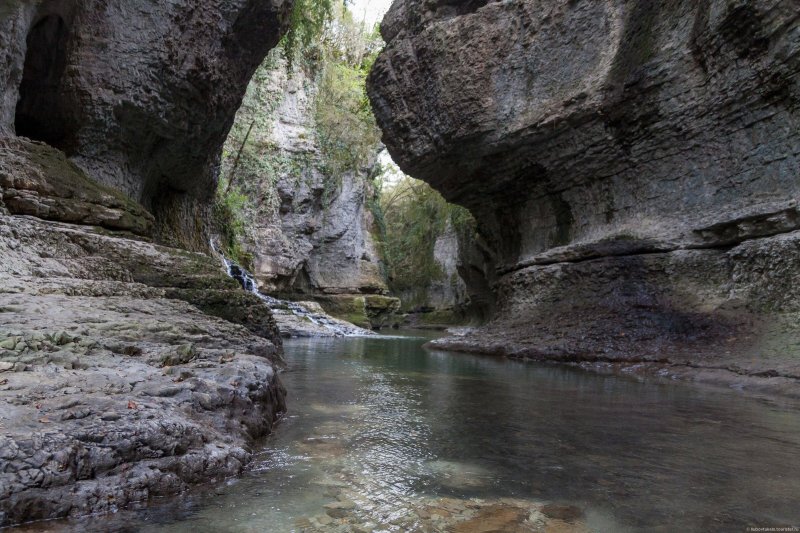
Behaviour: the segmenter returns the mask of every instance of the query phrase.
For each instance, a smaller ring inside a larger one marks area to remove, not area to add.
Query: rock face
[[[290,71],[277,49],[259,69],[250,85],[225,150],[229,154],[238,154],[248,130],[250,134],[236,170],[236,183],[248,199],[245,205],[246,231],[244,247],[252,257],[252,269],[262,291],[296,300],[317,300],[330,313],[364,327],[379,326],[387,322],[381,317],[388,307],[396,311],[399,301],[377,296],[386,294],[387,288],[381,272],[381,261],[373,234],[376,229],[369,203],[375,201],[375,191],[369,178],[370,168],[333,175],[325,168],[325,157],[316,141],[315,108],[318,75],[298,67]],[[231,172],[237,158],[233,155],[226,160],[225,171]]]
[[[59,149],[94,180],[122,192],[154,213],[157,233],[162,240],[202,249],[207,246],[205,227],[206,210],[214,189],[219,153],[250,77],[268,50],[276,44],[287,21],[291,1],[211,0],[199,4],[190,0],[171,2],[132,2],[125,0],[41,0],[27,1],[11,0],[0,5],[0,79],[4,81],[0,95],[0,135],[17,134],[47,143]]]
[[[463,281],[458,275],[459,243],[459,237],[452,223],[448,223],[443,234],[436,239],[433,250],[434,258],[441,267],[444,277],[430,288],[428,296],[428,303],[436,309],[452,309],[464,303],[466,296],[466,288]]]
[[[81,169],[67,159],[63,153],[45,144],[16,137],[0,138],[0,206],[4,205],[10,213],[36,216],[43,219],[103,226],[110,229],[125,230],[142,236],[152,236],[154,217],[138,204],[112,188],[99,185],[87,177]]]
[[[497,312],[486,329],[449,345],[539,358],[653,360],[728,367],[754,373],[771,370],[800,378],[797,351],[784,352],[800,332],[793,324],[800,305],[796,290],[796,253],[800,224],[800,14],[794,1],[724,0],[650,2],[634,0],[536,2],[532,0],[453,2],[434,0],[398,0],[381,25],[387,44],[368,79],[370,96],[388,149],[404,171],[431,184],[449,200],[470,208],[492,250],[494,268],[489,277],[496,295]]]
[[[22,521],[109,511],[135,501],[185,490],[188,484],[237,475],[250,458],[252,441],[268,432],[284,407],[285,392],[275,372],[281,361],[281,342],[268,308],[225,275],[217,261],[202,254],[168,248],[90,227],[42,221],[36,218],[0,215],[0,408],[0,527]]]
[[[268,433],[284,408],[285,392],[276,373],[282,362],[281,340],[271,311],[254,295],[241,290],[216,258],[186,249],[209,249],[206,228],[220,151],[251,74],[282,33],[292,2],[279,0],[141,1],[113,0],[8,0],[0,8],[0,268],[0,527],[30,520],[108,511],[153,496],[179,492],[191,484],[237,475],[249,459],[254,440]],[[180,244],[183,249],[157,245],[154,241]]]

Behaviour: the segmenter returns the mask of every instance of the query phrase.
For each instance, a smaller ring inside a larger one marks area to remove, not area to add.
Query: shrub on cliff
[[[474,231],[474,220],[468,211],[462,207],[447,203],[441,195],[424,182],[389,172],[390,178],[383,181],[379,194],[383,238],[382,249],[387,272],[388,285],[393,294],[404,294],[415,293],[419,303],[424,303],[427,289],[434,282],[444,280],[445,274],[434,255],[434,247],[438,237],[443,235],[449,224],[457,231]],[[413,305],[414,301],[403,304]]]
[[[224,254],[246,268],[251,268],[252,257],[243,249],[241,244],[245,230],[244,207],[248,198],[236,187],[230,187],[227,180],[223,179],[218,182],[218,189],[212,211],[213,223],[219,235],[220,240],[219,245]]]
[[[383,43],[376,29],[369,31],[361,24],[355,21],[349,11],[342,9],[326,31],[321,42],[322,57],[315,115],[318,142],[323,155],[323,164],[328,175],[335,178],[345,172],[362,170],[371,165],[380,148],[380,134],[366,92],[366,77],[377,54]]]

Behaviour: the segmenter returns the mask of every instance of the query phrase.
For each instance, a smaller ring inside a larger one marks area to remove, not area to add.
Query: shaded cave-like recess
[[[18,135],[44,142],[58,148],[62,149],[67,137],[67,130],[63,110],[61,87],[61,82],[66,66],[66,50],[69,31],[64,19],[57,15],[51,15],[43,18],[34,25],[27,36],[27,50],[15,118],[15,128]]]

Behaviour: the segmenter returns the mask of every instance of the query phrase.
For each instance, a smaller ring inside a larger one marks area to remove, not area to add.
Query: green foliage
[[[337,176],[348,171],[357,171],[366,167],[374,156],[380,143],[380,135],[364,92],[364,73],[359,69],[340,64],[327,65],[323,74],[317,101],[316,112],[317,138],[324,157],[325,169],[330,176]]]
[[[386,267],[389,286],[394,294],[416,293],[420,302],[424,303],[427,289],[434,282],[447,282],[441,266],[434,257],[434,248],[437,238],[444,234],[449,224],[457,231],[474,231],[474,220],[466,209],[448,203],[434,190],[424,182],[403,176],[399,180],[383,183],[380,193],[380,214],[383,233],[382,251]]]
[[[244,208],[248,200],[247,196],[240,192],[237,187],[228,188],[227,179],[219,181],[212,213],[214,224],[220,233],[222,252],[228,257],[247,268],[251,267],[252,257],[242,249],[241,244],[245,231]]]
[[[279,48],[272,51],[254,74],[223,150],[221,176],[226,186],[218,190],[215,215],[219,232],[224,233],[230,256],[241,256],[244,243],[253,243],[257,228],[280,224],[280,199],[277,192],[278,180],[285,184],[288,179],[313,181],[309,184],[317,188],[320,170],[323,177],[322,205],[327,205],[338,190],[343,176],[350,171],[360,175],[370,167],[380,146],[380,136],[365,90],[366,76],[376,54],[383,44],[376,29],[366,30],[363,25],[356,22],[340,0],[296,0],[292,16],[292,26]],[[313,143],[309,143],[309,150],[289,151],[280,147],[272,137],[276,110],[281,106],[288,86],[304,83],[304,93],[313,99]]]
[[[299,52],[307,52],[315,42],[319,40],[329,20],[333,19],[334,9],[334,0],[295,0],[290,18],[289,29],[280,43],[286,59],[291,69]]]
[[[370,165],[380,146],[380,134],[366,92],[366,77],[382,44],[380,37],[375,29],[368,31],[360,24],[354,21],[349,11],[342,9],[326,31],[321,44],[323,57],[315,108],[315,117],[317,140],[323,156],[322,160],[325,173],[336,180],[344,173],[350,171],[361,171]]]

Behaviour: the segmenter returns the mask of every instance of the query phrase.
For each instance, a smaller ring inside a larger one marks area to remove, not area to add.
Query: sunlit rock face
[[[403,170],[434,185],[448,200],[469,207],[494,251],[498,313],[490,329],[520,326],[510,339],[533,344],[518,347],[521,355],[617,358],[622,353],[646,357],[717,345],[731,331],[768,312],[790,313],[800,309],[792,267],[800,219],[796,201],[800,190],[800,28],[796,1],[736,1],[485,1],[397,0],[381,27],[388,44],[371,73],[368,90],[388,148]]]
[[[4,81],[0,94],[0,134],[16,134],[47,143],[61,150],[93,179],[123,192],[155,213],[157,231],[162,240],[196,247],[205,246],[205,208],[213,191],[219,153],[251,75],[268,50],[276,44],[287,21],[291,2],[280,0],[210,0],[200,3],[190,0],[148,2],[120,0],[46,0],[28,1],[10,0],[0,5],[0,79]]]
[[[400,302],[385,296],[388,290],[383,274],[378,239],[378,226],[373,211],[378,197],[371,177],[380,146],[376,143],[372,156],[363,167],[332,170],[330,156],[320,144],[316,114],[320,89],[320,73],[301,65],[289,66],[277,48],[265,60],[250,83],[224,151],[229,154],[238,154],[249,131],[247,147],[234,174],[235,155],[230,156],[223,164],[224,176],[235,175],[237,187],[248,199],[243,208],[245,222],[241,246],[252,259],[252,271],[261,291],[298,301],[316,300],[331,314],[366,328],[388,326]]]

